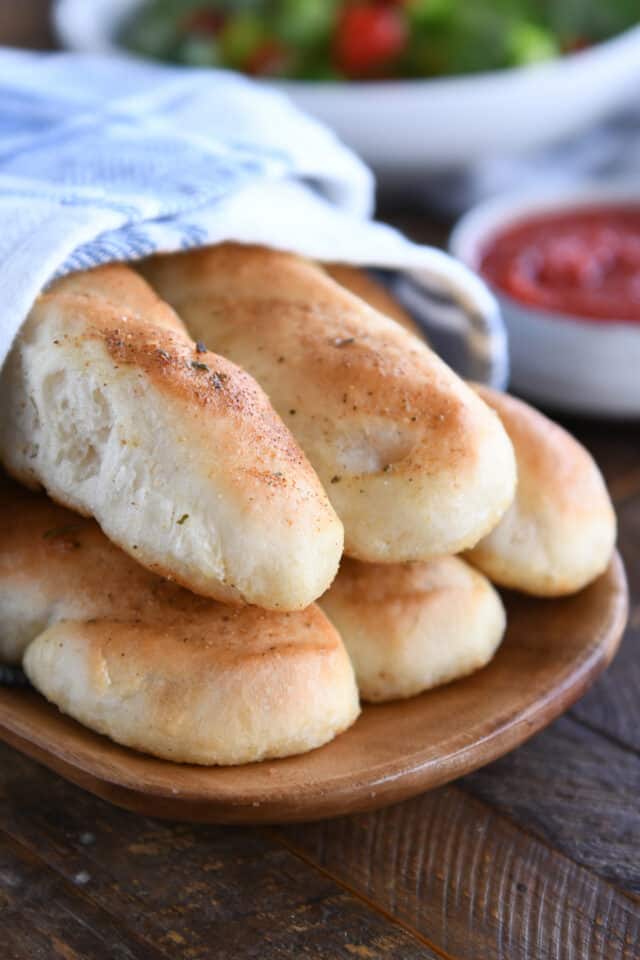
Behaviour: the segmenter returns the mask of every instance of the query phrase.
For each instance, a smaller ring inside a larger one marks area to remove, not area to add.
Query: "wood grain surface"
[[[451,956],[466,960],[502,958],[534,958],[633,957],[640,941],[640,905],[617,891],[614,887],[532,837],[486,805],[470,799],[460,787],[450,787],[375,813],[335,820],[305,828],[291,826],[281,833],[289,848],[321,866],[336,879],[361,892]]]
[[[47,892],[52,885],[68,897],[87,898],[92,912],[71,906],[70,910],[100,936],[108,918],[117,918],[122,940],[133,956],[207,958],[407,957],[434,957],[423,944],[326,875],[307,864],[267,833],[255,829],[166,824],[120,810],[80,790],[36,764],[0,745],[0,837],[23,858],[12,863],[9,875],[0,870],[0,898],[41,873]],[[40,923],[75,951],[72,928],[66,941],[59,937],[57,913],[49,917],[50,906],[44,896],[39,905]],[[130,956],[116,953],[117,939],[105,941],[115,952],[68,952],[70,958]],[[15,958],[34,957],[27,942]],[[135,953],[142,945],[149,953]]]

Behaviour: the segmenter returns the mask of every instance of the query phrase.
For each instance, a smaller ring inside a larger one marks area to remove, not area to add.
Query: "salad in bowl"
[[[140,54],[192,65],[228,67],[256,75],[312,81],[431,77],[462,74],[513,67],[544,61],[591,46],[628,28],[640,19],[640,12],[633,0],[582,0],[566,4],[551,0],[342,0],[145,0],[122,24],[118,35],[123,45]]]

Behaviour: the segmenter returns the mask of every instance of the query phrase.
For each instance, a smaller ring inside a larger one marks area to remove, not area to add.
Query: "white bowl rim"
[[[613,318],[590,318],[553,309],[545,309],[521,302],[490,282],[479,270],[479,253],[485,241],[500,233],[503,228],[534,215],[607,205],[614,206],[632,203],[640,208],[640,186],[636,180],[630,178],[607,184],[597,181],[583,180],[573,185],[561,185],[523,192],[510,191],[479,203],[466,212],[456,223],[449,237],[448,250],[456,258],[480,276],[499,300],[532,317],[540,317],[578,325],[593,332],[624,331],[638,335],[639,330],[634,323]]]

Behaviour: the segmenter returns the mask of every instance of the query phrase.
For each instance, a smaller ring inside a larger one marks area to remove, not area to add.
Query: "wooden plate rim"
[[[38,696],[23,690],[0,690],[0,739],[104,799],[133,811],[174,819],[229,823],[285,822],[311,820],[379,807],[433,788],[500,757],[542,729],[576,701],[610,662],[619,645],[628,614],[628,592],[623,563],[617,551],[607,572],[612,582],[605,623],[598,642],[570,664],[553,688],[505,716],[485,735],[453,749],[443,757],[426,756],[426,747],[392,761],[378,763],[357,781],[346,772],[302,789],[297,784],[295,796],[284,787],[274,787],[268,796],[250,789],[225,796],[216,787],[216,768],[197,768],[160,761],[116,745],[109,746],[129,764],[134,757],[137,770],[141,767],[205,771],[213,786],[203,791],[201,787],[173,788],[166,776],[147,778],[143,792],[134,772],[90,754],[91,743],[105,741],[42,701],[40,708],[83,734],[81,751],[72,751],[65,744],[53,745],[44,737],[25,736],[25,718],[16,707],[25,696]],[[402,710],[404,702],[399,700],[394,709]],[[364,710],[377,710],[376,706],[367,706]],[[267,761],[272,765],[287,761]],[[458,731],[453,742],[462,735]]]

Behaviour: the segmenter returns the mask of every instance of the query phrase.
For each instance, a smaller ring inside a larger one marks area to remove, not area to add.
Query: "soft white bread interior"
[[[33,685],[62,711],[120,743],[169,760],[203,764],[236,764],[304,752],[327,742],[353,722],[360,711],[352,666],[337,632],[316,605],[294,613],[269,612],[255,607],[230,607],[193,594],[145,570],[112,544],[93,521],[74,515],[44,498],[6,485],[0,491],[0,654],[15,663],[24,653],[24,668]]]
[[[519,478],[515,500],[496,528],[467,555],[468,559],[497,583],[538,596],[558,596],[578,591],[602,573],[609,564],[616,540],[616,517],[601,473],[589,453],[568,432],[522,401],[482,386],[476,386],[477,392],[499,415],[515,449]]]
[[[345,551],[364,561],[400,562],[426,559],[472,546],[496,524],[514,496],[516,474],[512,447],[496,415],[422,342],[339,285],[323,269],[296,256],[256,247],[227,244],[190,253],[154,258],[139,265],[147,278],[181,315],[192,336],[244,366],[257,379],[315,467],[345,528]]]
[[[253,378],[227,359],[198,350],[173,312],[134,271],[120,264],[66,277],[38,299],[5,364],[0,381],[0,457],[11,474],[30,486],[43,485],[54,499],[76,510],[95,517],[109,537],[144,565],[200,593],[227,602],[249,602],[271,609],[302,609],[325,590],[335,575],[342,550],[343,529],[313,469]]]
[[[352,660],[361,697],[368,701],[379,702],[408,697],[468,674],[486,665],[502,640],[505,628],[505,612],[499,595],[484,576],[456,556],[421,563],[400,565],[376,565],[345,559],[335,582],[319,603],[340,632]]]

